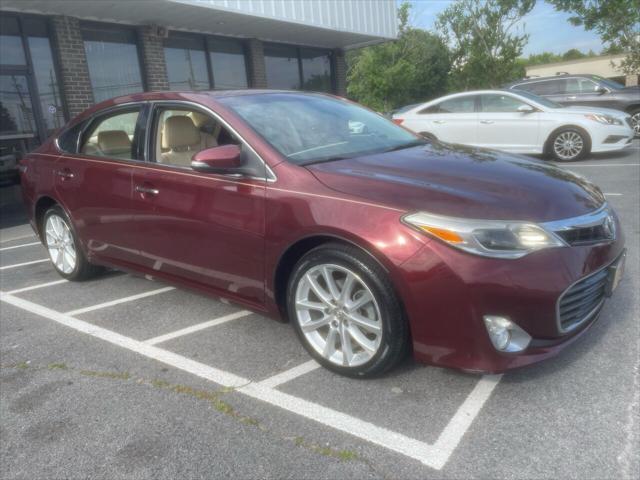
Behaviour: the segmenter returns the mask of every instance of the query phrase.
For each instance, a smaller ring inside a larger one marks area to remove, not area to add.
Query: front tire
[[[91,277],[100,272],[101,268],[90,264],[84,255],[67,214],[59,205],[54,205],[46,211],[42,224],[43,241],[55,269],[63,278],[73,281],[83,280]]]
[[[632,128],[634,131],[635,137],[640,137],[640,109],[637,109],[630,112],[631,118],[631,124]]]
[[[345,376],[365,378],[379,374],[393,367],[406,353],[409,333],[408,326],[402,307],[384,269],[368,255],[355,247],[334,243],[320,246],[307,253],[296,265],[288,285],[287,298],[288,315],[302,343],[313,358],[326,368]]]
[[[580,160],[590,153],[591,145],[589,136],[583,131],[579,129],[571,127],[567,127],[555,132],[550,138],[548,146],[549,151],[555,160],[561,162],[567,162]]]

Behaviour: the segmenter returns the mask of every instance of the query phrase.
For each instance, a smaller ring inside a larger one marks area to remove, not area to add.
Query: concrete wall
[[[552,63],[527,67],[526,72],[527,76],[551,76],[555,75],[559,72],[565,72],[571,74],[593,74],[607,78],[626,77],[619,67],[620,62],[625,56],[621,54],[619,55],[610,55],[594,57],[570,61]],[[637,85],[638,79],[638,75],[631,75],[627,77],[627,85]]]

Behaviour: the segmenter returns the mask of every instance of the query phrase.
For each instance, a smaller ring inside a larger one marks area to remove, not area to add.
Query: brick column
[[[335,94],[340,95],[338,96],[346,97],[347,93],[347,67],[346,63],[345,54],[343,50],[339,49],[334,49],[333,54],[334,62],[333,60],[335,83]]]
[[[267,88],[266,71],[264,56],[263,44],[260,40],[254,39],[250,39],[247,43],[247,52],[249,72],[249,86],[252,88]]]
[[[138,34],[142,58],[142,62],[146,87],[147,91],[156,91],[169,90],[169,86],[165,59],[163,47],[163,38],[155,34],[153,28],[148,26],[142,26],[138,28]]]
[[[65,16],[54,16],[50,19],[56,46],[55,51],[60,69],[60,82],[70,118],[82,112],[94,103],[85,51],[81,33],[79,19]]]

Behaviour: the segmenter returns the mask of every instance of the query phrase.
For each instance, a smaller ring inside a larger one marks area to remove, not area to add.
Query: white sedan
[[[551,154],[557,161],[571,161],[580,159],[592,152],[602,152],[618,150],[630,146],[634,135],[629,114],[616,110],[590,107],[566,107],[528,92],[516,92],[496,90],[485,90],[448,95],[394,114],[393,121],[426,137],[450,143],[455,143],[527,154]]]

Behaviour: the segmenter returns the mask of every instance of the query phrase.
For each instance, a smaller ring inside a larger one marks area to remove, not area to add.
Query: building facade
[[[615,55],[605,55],[574,60],[544,64],[526,67],[526,76],[552,76],[560,73],[577,74],[592,74],[617,81],[628,86],[638,85],[638,75],[625,75],[619,66],[621,62],[625,57],[624,53]]]
[[[344,95],[346,90],[346,68],[344,56],[346,50],[393,39],[397,36],[396,0],[128,0],[113,1],[87,0],[3,0],[0,4],[0,156],[18,156],[34,148],[70,118],[97,102],[113,97],[142,91],[265,88],[323,91]]]

